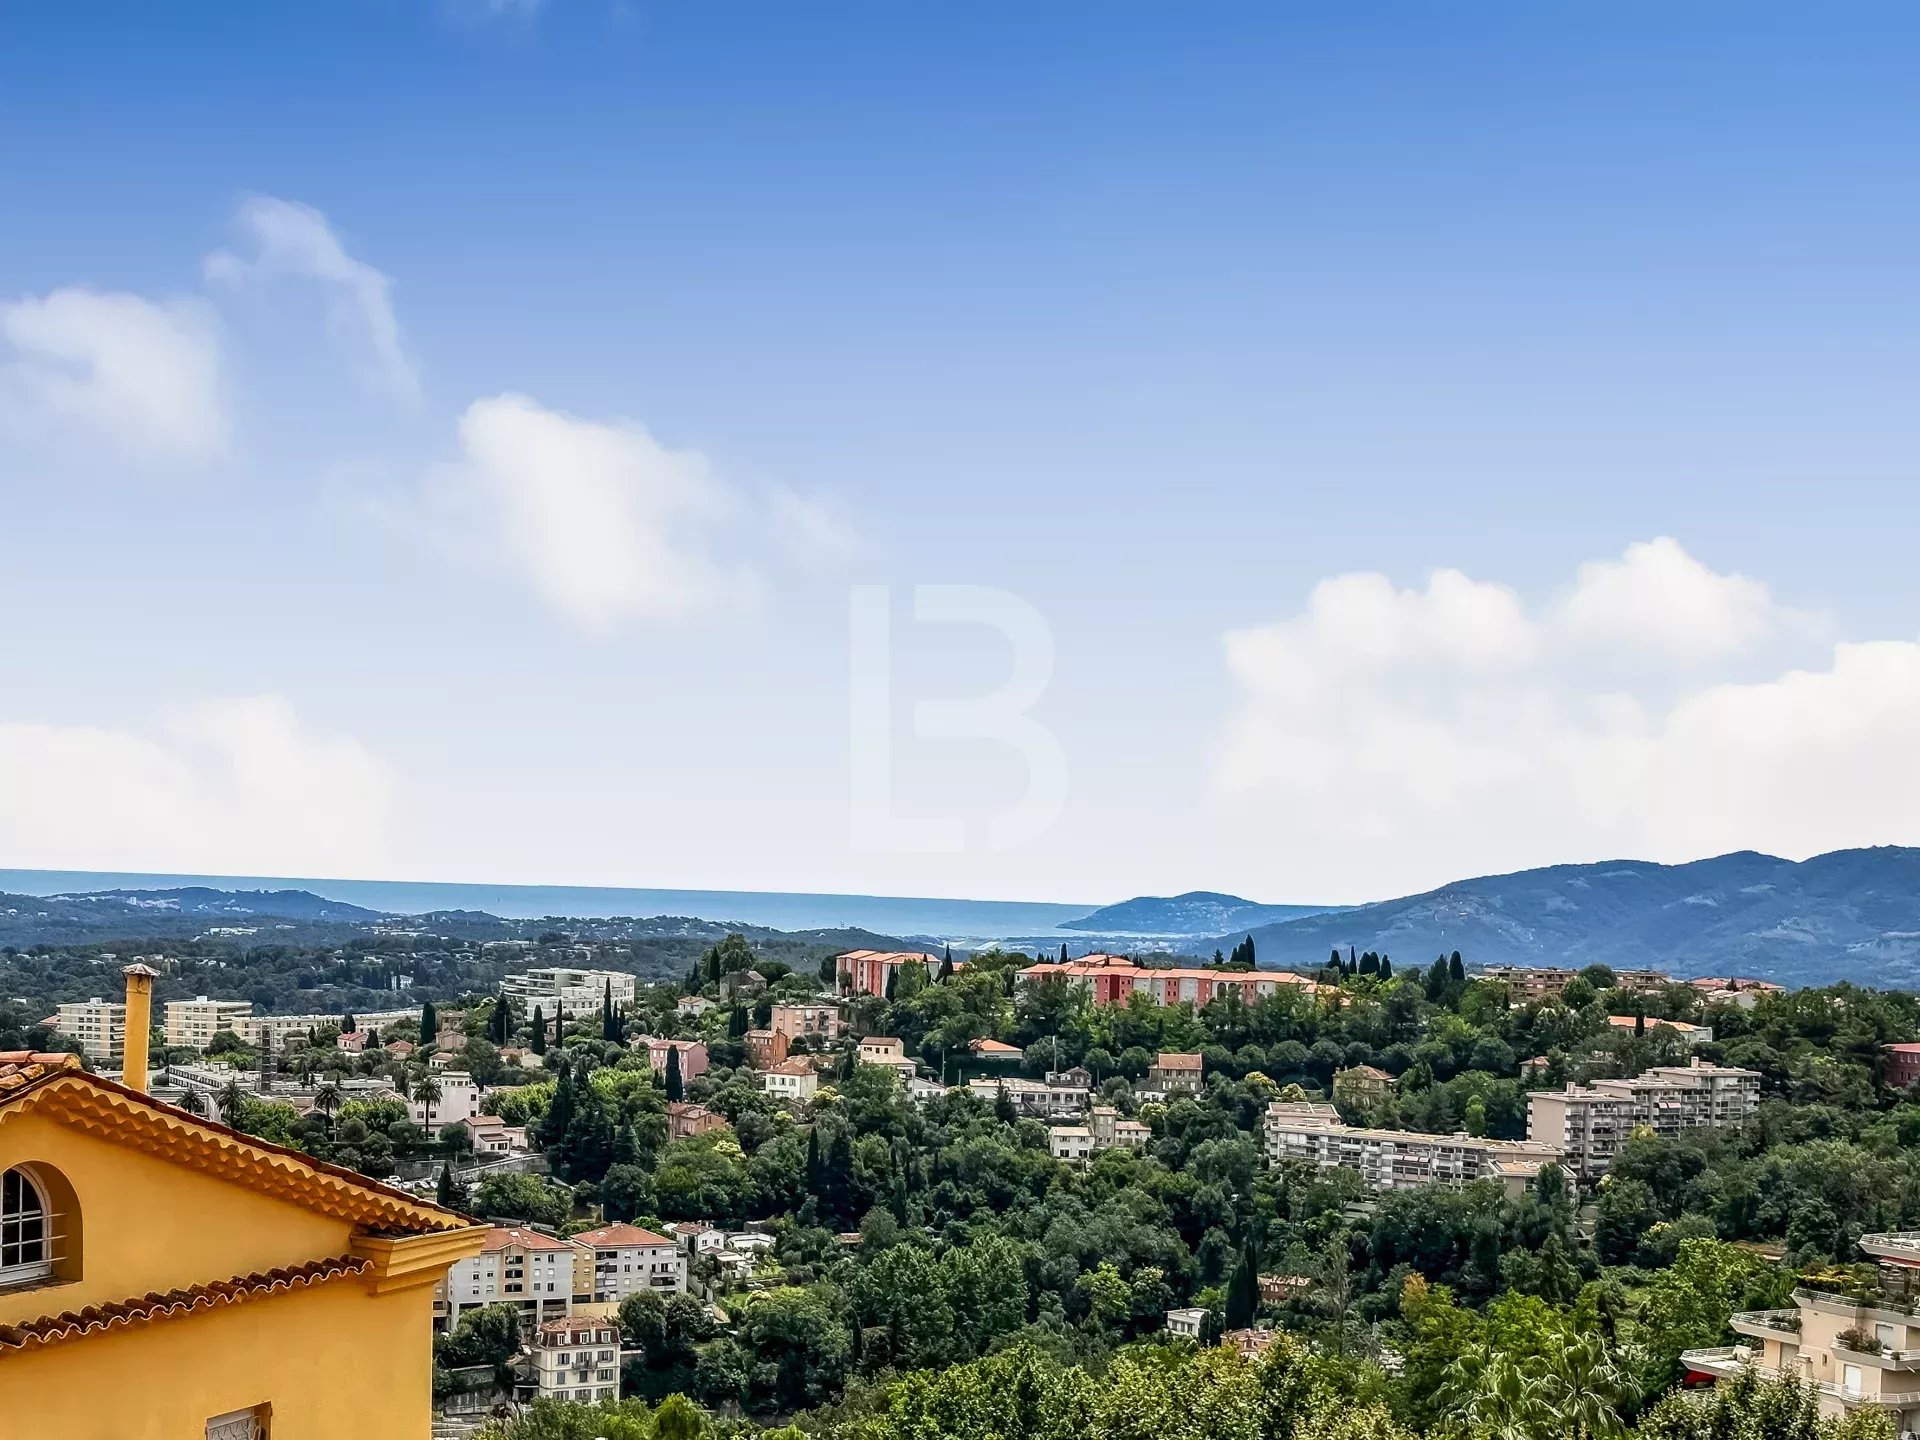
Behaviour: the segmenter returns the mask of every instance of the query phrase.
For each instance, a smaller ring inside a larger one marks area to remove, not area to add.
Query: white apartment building
[[[237,1017],[234,1028],[237,1036],[251,1046],[276,1052],[284,1048],[288,1040],[295,1037],[303,1038],[311,1031],[329,1025],[340,1026],[345,1017],[339,1014],[302,1014]],[[355,1023],[363,1030],[370,1025],[380,1029],[407,1019],[417,1019],[419,1015],[417,1008],[382,1012],[354,1012]]]
[[[1759,1107],[1759,1071],[1718,1066],[1696,1059],[1688,1066],[1654,1067],[1634,1079],[1599,1080],[1586,1087],[1570,1084],[1560,1091],[1537,1091],[1529,1094],[1528,1140],[1564,1150],[1569,1167],[1584,1181],[1604,1175],[1634,1130],[1642,1128],[1667,1138],[1687,1129],[1724,1127],[1744,1123]]]
[[[1049,1072],[1044,1082],[1009,1076],[990,1076],[976,1077],[968,1081],[970,1091],[991,1102],[1004,1092],[1020,1113],[1045,1118],[1079,1115],[1087,1111],[1090,1103],[1092,1078],[1090,1072],[1079,1066],[1065,1071]]]
[[[122,1001],[107,1001],[97,997],[85,1001],[61,1004],[57,1007],[55,1029],[79,1043],[88,1060],[98,1064],[119,1066],[124,1054],[126,1007]]]
[[[537,1394],[540,1398],[588,1403],[617,1398],[619,1386],[620,1344],[618,1328],[610,1318],[581,1316],[552,1319],[536,1327],[530,1349]]]
[[[1165,1314],[1165,1328],[1167,1333],[1192,1339],[1196,1341],[1201,1339],[1207,1312],[1203,1307],[1183,1307],[1168,1310]]]
[[[201,996],[192,1000],[170,1001],[164,1007],[164,1034],[167,1047],[190,1047],[204,1052],[210,1046],[215,1035],[223,1031],[231,1031],[238,1037],[240,1024],[252,1017],[252,1006],[248,1001],[216,1000]]]
[[[1064,1126],[1056,1125],[1049,1128],[1049,1150],[1055,1160],[1084,1165],[1091,1160],[1096,1148],[1091,1130],[1084,1126]]]
[[[484,1091],[469,1073],[448,1070],[436,1072],[433,1078],[438,1082],[441,1092],[430,1108],[425,1100],[417,1096],[409,1100],[409,1114],[413,1123],[435,1135],[445,1125],[470,1121],[482,1115],[484,1110]]]
[[[576,1287],[576,1264],[589,1292],[594,1255],[591,1250],[526,1227],[493,1227],[481,1254],[456,1262],[436,1288],[434,1312],[436,1325],[451,1330],[463,1311],[487,1304],[506,1303],[516,1305],[527,1330],[571,1314]]]
[[[819,1074],[807,1060],[794,1059],[782,1062],[760,1073],[763,1091],[779,1099],[797,1101],[811,1100],[818,1090]]]
[[[1405,1190],[1431,1184],[1463,1185],[1484,1179],[1496,1180],[1511,1195],[1520,1195],[1545,1166],[1561,1162],[1559,1149],[1531,1141],[1505,1141],[1458,1134],[1440,1135],[1349,1126],[1339,1121],[1331,1107],[1303,1102],[1271,1102],[1265,1121],[1266,1152],[1270,1163],[1303,1159],[1325,1170],[1342,1166],[1355,1170],[1369,1189],[1379,1192]]]
[[[630,1224],[616,1223],[571,1237],[575,1243],[592,1248],[595,1256],[593,1294],[594,1301],[617,1303],[629,1295],[647,1291],[671,1293],[685,1293],[687,1258],[673,1240]]]
[[[576,1015],[602,1005],[610,985],[614,1005],[624,1008],[632,1004],[636,993],[636,981],[634,975],[617,972],[559,966],[534,968],[522,974],[505,976],[502,982],[502,990],[517,1003],[523,1018],[530,1006],[540,1003],[550,1019],[556,1004],[563,1007],[568,1015]]]

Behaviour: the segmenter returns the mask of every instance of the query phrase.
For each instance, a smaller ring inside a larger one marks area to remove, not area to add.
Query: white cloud
[[[1799,618],[1775,605],[1766,584],[1742,575],[1719,575],[1685,551],[1671,536],[1630,545],[1621,558],[1584,563],[1556,618],[1572,636],[1588,644],[1625,646],[1685,661],[1748,652]]]
[[[460,461],[437,470],[429,480],[430,513],[453,528],[456,538],[476,542],[517,572],[554,608],[585,629],[604,634],[631,620],[675,619],[736,604],[752,583],[741,568],[718,559],[719,530],[736,511],[736,499],[698,452],[669,450],[638,425],[598,423],[547,408],[526,396],[508,394],[473,402],[459,421]]]
[[[519,577],[553,610],[589,633],[607,635],[632,622],[670,622],[753,607],[765,593],[764,564],[776,550],[817,568],[850,553],[855,541],[851,531],[818,502],[779,486],[752,496],[727,483],[699,451],[669,449],[638,423],[596,421],[552,409],[525,395],[504,394],[471,403],[458,424],[459,459],[431,470],[410,521],[438,541]]]
[[[160,304],[132,294],[70,287],[0,306],[0,431],[31,443],[92,443],[103,440],[129,455],[173,461],[202,459],[220,453],[226,445],[229,423],[222,392],[220,345],[205,307],[190,301]]]
[[[1760,582],[1715,574],[1670,539],[1632,547],[1618,560],[1583,566],[1568,597],[1529,616],[1511,592],[1443,572],[1422,591],[1396,591],[1379,575],[1342,576],[1317,586],[1303,615],[1225,638],[1228,667],[1240,691],[1216,770],[1220,801],[1265,861],[1273,892],[1354,896],[1359,875],[1374,895],[1400,893],[1459,876],[1562,860],[1633,856],[1672,861],[1747,847],[1799,856],[1845,845],[1920,841],[1920,776],[1909,760],[1920,740],[1920,643],[1902,640],[1831,646],[1817,665],[1788,669],[1777,647],[1807,640],[1804,617],[1775,605]],[[1646,666],[1596,667],[1595,644]]]
[[[326,298],[330,328],[337,342],[349,349],[369,384],[382,392],[408,402],[418,401],[420,390],[416,367],[405,351],[390,295],[391,281],[384,273],[349,255],[322,212],[309,206],[274,197],[255,196],[242,203],[235,221],[253,244],[252,259],[217,251],[204,262],[208,281],[237,285],[277,280],[307,281],[319,285]]]
[[[314,736],[302,727],[290,703],[279,696],[207,701],[174,718],[155,733],[21,722],[0,723],[0,854],[10,864],[48,868],[161,870],[253,874],[374,874],[385,858],[392,789],[386,771],[374,757],[350,740]]]

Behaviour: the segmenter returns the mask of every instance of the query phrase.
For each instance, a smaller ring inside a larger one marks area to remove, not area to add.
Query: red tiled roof
[[[669,1247],[672,1241],[651,1231],[625,1223],[614,1223],[591,1231],[577,1234],[572,1237],[576,1242],[600,1248]]]
[[[983,1038],[969,1041],[969,1047],[975,1054],[1017,1056],[1024,1054],[1018,1046],[992,1039]]]
[[[530,1251],[545,1251],[568,1250],[574,1248],[566,1242],[534,1230],[515,1227],[496,1227],[491,1228],[481,1253],[496,1253],[511,1248],[518,1248]]]
[[[1162,1052],[1157,1057],[1157,1068],[1168,1069],[1203,1069],[1203,1057],[1197,1053]]]
[[[0,1325],[0,1353],[52,1344],[116,1328],[130,1327],[216,1308],[362,1273],[370,1268],[371,1262],[361,1257],[341,1256],[239,1276],[225,1280],[43,1317],[21,1325]]]

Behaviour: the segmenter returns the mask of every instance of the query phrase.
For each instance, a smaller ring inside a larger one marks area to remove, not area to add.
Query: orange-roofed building
[[[594,1301],[618,1303],[628,1295],[641,1292],[680,1293],[686,1289],[686,1258],[674,1240],[630,1224],[616,1223],[572,1236],[573,1243],[591,1248],[595,1256],[595,1275],[592,1291]]]
[[[1018,971],[1018,979],[1026,985],[1056,979],[1083,988],[1096,1007],[1127,1004],[1133,995],[1141,994],[1158,1004],[1188,1003],[1199,1009],[1220,996],[1236,992],[1245,1003],[1252,1004],[1260,998],[1292,990],[1311,995],[1319,991],[1316,982],[1292,972],[1272,970],[1221,970],[1194,968],[1153,968],[1137,964],[1123,956],[1092,954],[1077,960],[1038,963]]]
[[[351,1377],[354,1434],[381,1440],[419,1440],[430,1428],[433,1290],[452,1264],[478,1251],[487,1232],[465,1218],[357,1175],[156,1102],[145,1094],[154,971],[128,966],[128,1029],[123,1083],[84,1073],[72,1057],[0,1052],[0,1434],[102,1440],[333,1440],[340,1432],[342,1377]]]
[[[929,981],[935,978],[943,962],[941,957],[922,952],[889,952],[870,950],[857,950],[836,956],[836,980],[838,992],[843,995],[867,994],[885,996],[891,977],[904,965],[916,962],[925,965]],[[962,968],[957,961],[954,968]]]

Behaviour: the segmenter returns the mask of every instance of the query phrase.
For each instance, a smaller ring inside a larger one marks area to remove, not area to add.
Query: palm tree
[[[339,1086],[330,1080],[320,1086],[313,1096],[313,1108],[321,1113],[326,1119],[330,1129],[333,1116],[343,1102],[344,1096]]]
[[[1549,1353],[1547,1373],[1542,1377],[1546,1398],[1561,1422],[1561,1431],[1579,1440],[1610,1440],[1625,1433],[1620,1417],[1621,1405],[1633,1395],[1633,1381],[1599,1333],[1587,1332]]]
[[[180,1108],[195,1116],[205,1117],[207,1110],[207,1102],[204,1094],[198,1090],[189,1088],[183,1093],[180,1103]]]
[[[219,1093],[216,1102],[223,1120],[229,1127],[237,1128],[236,1122],[247,1097],[243,1088],[236,1077],[228,1081],[226,1085]]]
[[[413,1083],[413,1098],[423,1105],[425,1122],[423,1128],[430,1138],[433,1133],[434,1108],[443,1096],[441,1082],[429,1072]]]

